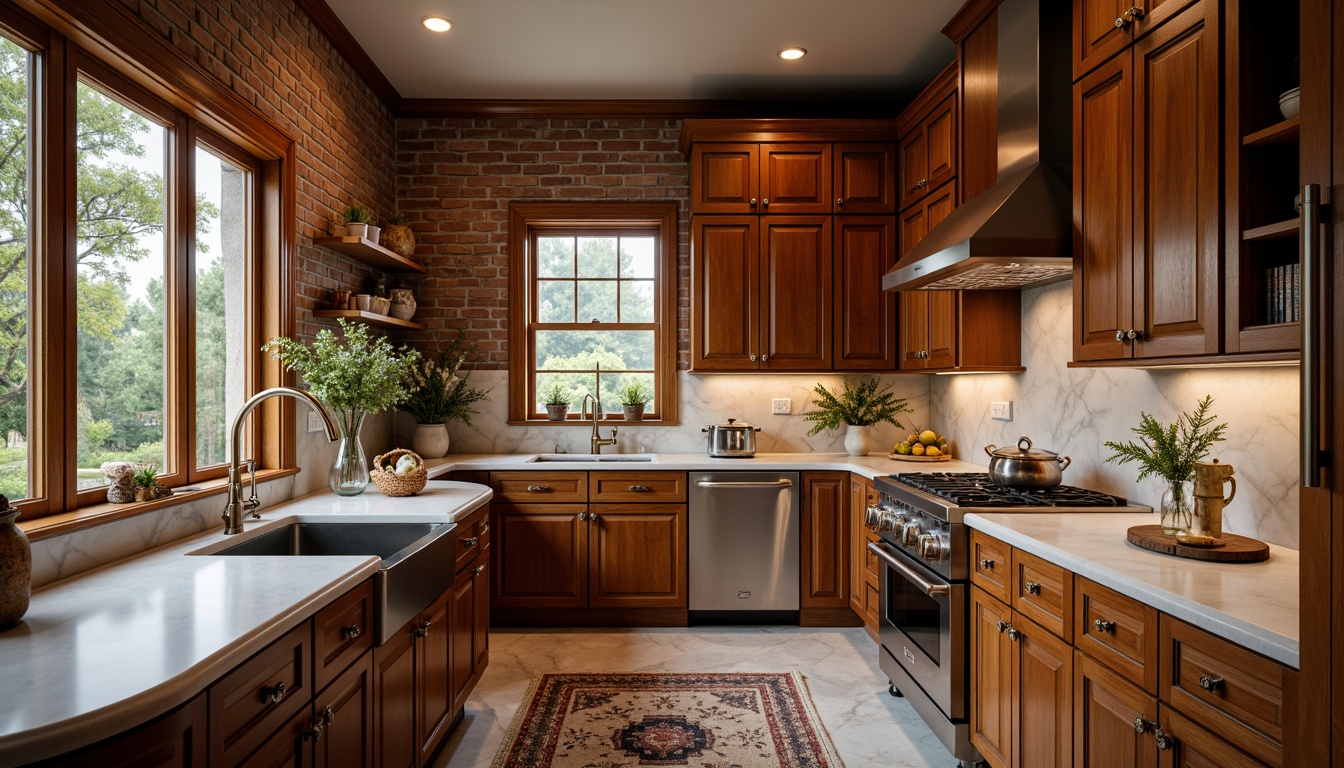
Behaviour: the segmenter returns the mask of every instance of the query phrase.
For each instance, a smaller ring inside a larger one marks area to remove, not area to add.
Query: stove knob
[[[865,512],[864,523],[865,527],[873,531],[877,531],[882,512],[881,508],[877,505],[871,505],[866,508]]]
[[[919,523],[915,521],[911,521],[905,523],[902,527],[900,535],[901,543],[908,546],[913,546],[917,544],[921,532]]]
[[[937,561],[942,558],[943,550],[942,541],[934,534],[930,533],[918,536],[918,553],[921,558],[931,561]]]

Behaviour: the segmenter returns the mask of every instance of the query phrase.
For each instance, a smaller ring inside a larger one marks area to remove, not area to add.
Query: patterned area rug
[[[634,768],[638,766],[688,766],[692,768],[842,768],[842,764],[819,719],[799,672],[760,674],[543,674],[533,679],[524,705],[518,710],[492,768]]]

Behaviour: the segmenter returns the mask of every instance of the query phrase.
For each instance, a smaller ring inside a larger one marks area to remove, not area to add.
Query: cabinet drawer
[[[489,541],[489,525],[488,504],[459,521],[455,533],[455,572],[460,571],[474,560],[485,548]]]
[[[1254,757],[1272,766],[1282,766],[1286,699],[1295,692],[1296,673],[1277,663],[1164,614],[1161,618],[1162,663],[1161,676],[1162,698],[1179,711],[1197,721]]]
[[[1012,604],[1015,609],[1066,641],[1071,643],[1072,633],[1073,591],[1072,573],[1059,566],[1020,550],[1013,550]]]
[[[611,471],[590,473],[591,502],[618,503],[684,503],[687,497],[686,481],[687,475],[681,472],[640,472]]]
[[[210,687],[208,692],[210,753],[214,763],[233,765],[238,763],[298,712],[306,710],[313,693],[309,676],[311,650],[312,622],[305,621],[236,668]]]
[[[584,472],[492,472],[490,477],[491,485],[495,495],[494,501],[510,503],[557,503],[586,502],[588,498],[588,474]]]
[[[877,585],[870,583],[866,583],[865,588],[864,619],[866,624],[876,627],[878,623],[880,614],[880,595]]]
[[[865,580],[875,585],[878,583],[881,571],[881,566],[877,555],[870,550],[866,546],[863,548],[864,568],[864,572]],[[879,535],[873,532],[865,530],[865,540],[870,543],[881,540]]]
[[[1076,577],[1076,585],[1074,638],[1077,647],[1151,694],[1157,694],[1158,610],[1085,578]]]
[[[1201,766],[1215,766],[1219,768],[1262,768],[1265,764],[1246,755],[1223,739],[1200,726],[1165,704],[1159,704],[1159,725],[1163,732],[1172,737],[1171,758],[1170,763],[1163,761],[1162,766],[1196,767]]]
[[[320,691],[363,653],[373,647],[373,591],[371,579],[366,581],[317,613],[314,620],[314,690]]]
[[[977,530],[971,530],[971,579],[973,583],[1006,604],[1011,602],[1010,588],[1011,576],[1011,548],[1006,544]]]

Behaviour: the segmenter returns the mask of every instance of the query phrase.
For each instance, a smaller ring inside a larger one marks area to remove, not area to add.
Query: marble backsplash
[[[1136,439],[1130,430],[1139,423],[1141,410],[1168,424],[1208,393],[1215,398],[1213,411],[1229,425],[1226,441],[1216,444],[1209,456],[1236,467],[1237,495],[1224,511],[1224,529],[1290,548],[1298,548],[1298,457],[1299,374],[1296,366],[1154,370],[1066,367],[1072,356],[1072,283],[1064,282],[1023,293],[1022,356],[1026,373],[932,377],[929,407],[952,438],[959,458],[986,465],[983,445],[1008,445],[1027,434],[1038,447],[1070,456],[1073,462],[1064,473],[1066,483],[1123,495],[1137,503],[1158,507],[1164,484],[1152,477],[1138,484],[1135,466],[1107,463],[1104,442]],[[990,420],[989,403],[1006,400],[1013,402],[1013,422]]]

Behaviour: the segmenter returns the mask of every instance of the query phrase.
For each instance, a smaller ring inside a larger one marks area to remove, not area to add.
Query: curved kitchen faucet
[[[276,387],[259,392],[245,402],[235,417],[231,428],[228,482],[228,501],[222,517],[225,524],[224,535],[243,533],[243,516],[250,511],[253,518],[259,517],[255,510],[261,505],[256,493],[255,466],[250,460],[251,496],[247,500],[242,499],[241,462],[241,429],[247,415],[260,403],[272,397],[286,396],[308,402],[322,419],[330,442],[335,442],[339,436],[335,425],[325,408],[317,398],[307,391],[284,387]]]
[[[618,427],[612,425],[611,438],[602,438],[599,429],[599,422],[600,414],[603,410],[599,399],[590,393],[586,393],[581,403],[581,419],[587,411],[589,400],[593,402],[592,419],[592,435],[590,439],[590,453],[595,455],[601,453],[601,447],[607,445],[616,445]]]

